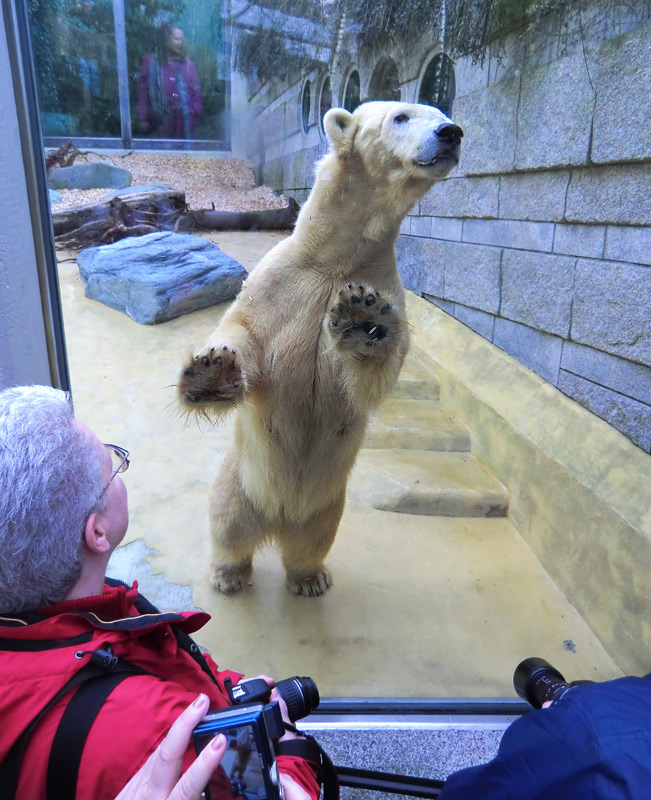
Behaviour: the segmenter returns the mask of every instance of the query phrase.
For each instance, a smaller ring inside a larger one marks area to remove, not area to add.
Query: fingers
[[[207,712],[209,704],[207,696],[202,693],[177,719],[166,736],[145,764],[133,777],[115,800],[200,800],[203,791],[222,758],[226,747],[226,741],[223,735],[217,736],[205,747],[186,772],[180,777],[184,755],[191,743],[193,730]]]
[[[183,774],[170,795],[164,800],[200,800],[201,796],[211,777],[219,765],[226,749],[226,740],[224,735],[219,734],[204,748],[187,771]]]
[[[310,794],[287,774],[281,773],[280,776],[280,781],[283,787],[284,791],[285,800],[311,800]]]
[[[183,757],[190,743],[193,730],[208,710],[208,699],[206,695],[201,694],[177,719],[155,752],[155,757],[148,783],[149,792],[147,796],[155,800],[166,798],[173,788],[181,773]]]

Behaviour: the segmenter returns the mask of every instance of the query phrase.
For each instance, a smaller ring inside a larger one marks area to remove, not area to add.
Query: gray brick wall
[[[651,25],[642,25],[631,11],[605,29],[597,21],[565,37],[551,19],[549,29],[530,41],[514,32],[501,59],[490,57],[483,67],[465,58],[456,64],[457,96],[451,115],[466,131],[461,163],[451,176],[433,187],[403,223],[397,245],[398,264],[404,283],[516,358],[645,449],[651,453],[651,91]],[[315,161],[325,153],[325,144],[314,120],[307,135],[300,132],[297,109],[286,110],[287,98],[301,95],[297,84],[276,100],[269,96],[271,110],[259,118],[269,127],[267,159],[248,153],[261,164],[265,182],[304,200],[312,184]],[[432,43],[425,38],[410,48],[409,58],[399,46],[393,55],[399,65],[404,100],[416,101],[418,70]],[[363,95],[379,53],[359,55]]]
[[[547,53],[540,66],[518,70],[518,52],[511,52],[485,84],[475,78],[471,89],[455,107],[453,115],[466,129],[463,176],[456,173],[425,196],[399,238],[399,267],[420,261],[418,286],[412,265],[410,287],[526,365],[595,414],[606,420],[646,451],[651,452],[651,97],[645,87],[651,85],[651,25],[616,36],[595,38],[587,54],[575,52],[562,59]],[[494,153],[497,137],[501,153]]]

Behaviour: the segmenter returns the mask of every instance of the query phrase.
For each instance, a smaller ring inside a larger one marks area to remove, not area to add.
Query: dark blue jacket
[[[487,764],[463,770],[448,777],[440,800],[651,800],[651,674],[643,678],[628,677],[608,682],[575,687],[546,709],[533,711],[515,721],[505,732],[496,757]]]

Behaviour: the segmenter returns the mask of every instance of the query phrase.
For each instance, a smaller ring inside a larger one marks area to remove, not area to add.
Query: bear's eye
[[[394,118],[394,123],[400,124],[401,123],[407,122],[409,120],[409,116],[407,114],[403,113],[398,115]]]

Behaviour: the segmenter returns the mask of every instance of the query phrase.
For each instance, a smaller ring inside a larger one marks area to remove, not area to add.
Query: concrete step
[[[434,516],[465,517],[504,517],[508,516],[509,498],[506,489],[473,455],[467,453],[377,449],[363,451],[359,462],[350,479],[349,490],[353,496],[380,510]]]
[[[436,401],[405,398],[389,398],[383,404],[371,417],[363,447],[373,449],[382,449],[391,448],[415,450],[470,451],[470,436],[467,428],[455,418],[450,410],[441,408]]]
[[[397,382],[392,392],[392,397],[428,400],[438,400],[440,396],[440,382],[438,376],[431,372],[415,356],[408,356],[404,364]]]

